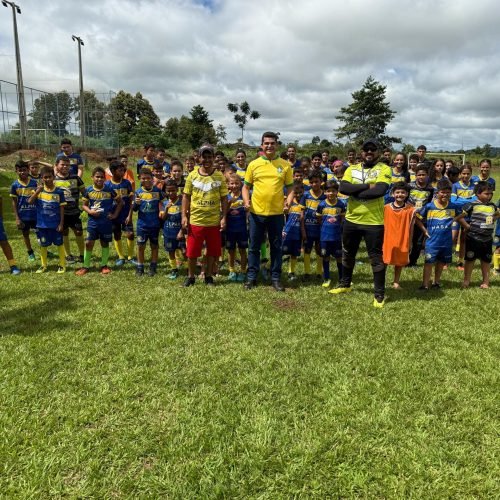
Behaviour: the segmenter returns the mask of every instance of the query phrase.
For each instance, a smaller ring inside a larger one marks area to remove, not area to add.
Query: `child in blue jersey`
[[[37,223],[37,238],[40,246],[41,266],[36,272],[41,273],[46,272],[48,263],[48,247],[52,244],[58,247],[59,259],[59,266],[57,270],[58,275],[64,273],[66,264],[65,253],[63,245],[64,211],[65,202],[64,191],[56,187],[54,182],[55,176],[52,167],[45,166],[40,170],[41,183],[32,194],[28,200],[28,204],[36,203]]]
[[[151,252],[151,260],[148,275],[153,277],[157,271],[159,234],[161,226],[160,211],[160,204],[165,198],[165,193],[155,186],[152,173],[149,168],[143,167],[140,172],[140,179],[141,187],[135,192],[134,206],[133,210],[138,212],[138,219],[136,228],[137,238],[137,263],[136,276],[140,277],[144,275],[144,262],[145,248],[148,241],[150,242]]]
[[[164,247],[168,253],[171,270],[169,275],[169,279],[177,279],[179,272],[179,268],[182,262],[177,258],[176,251],[181,250],[182,254],[185,254],[186,245],[185,242],[185,236],[182,227],[182,198],[178,193],[178,188],[174,179],[167,179],[165,183],[165,190],[167,198],[161,202],[160,218],[164,221],[163,230]]]
[[[451,262],[452,258],[452,247],[453,243],[452,234],[452,223],[457,220],[462,211],[460,207],[450,201],[452,187],[447,179],[442,179],[437,186],[435,197],[431,202],[427,204],[417,212],[416,224],[419,225],[427,238],[425,245],[425,260],[423,276],[423,282],[419,290],[428,290],[430,286],[431,275],[433,267],[435,268],[435,275],[432,287],[437,289],[441,288],[440,278],[445,265]],[[426,227],[418,223],[421,221],[426,222]]]
[[[490,184],[486,180],[477,182],[475,190],[477,201],[466,204],[463,208],[463,213],[459,216],[459,221],[464,220],[466,232],[465,247],[465,260],[464,279],[462,287],[467,288],[470,284],[475,260],[480,259],[482,278],[481,289],[485,289],[489,288],[489,272],[492,258],[493,235],[495,227],[495,221],[500,217],[500,211],[491,200],[493,195],[493,191]]]
[[[459,181],[453,184],[452,189],[451,201],[460,207],[460,208],[476,199],[474,191],[475,186],[471,179],[472,177],[472,166],[467,163],[460,167]],[[465,232],[460,230],[460,225],[456,222],[453,226],[453,241],[454,245],[457,245],[458,253],[458,258],[457,269],[463,272],[464,268],[465,242]]]
[[[60,157],[61,158],[67,158],[70,163],[70,175],[76,175],[81,178],[83,175],[83,169],[84,163],[83,159],[79,153],[74,152],[71,140],[67,138],[63,138],[60,143],[61,152],[56,155],[56,165]]]
[[[162,169],[165,176],[169,176],[170,174],[171,167],[170,163],[166,160],[166,153],[165,149],[161,148],[157,149],[156,159],[158,163]]]
[[[10,273],[13,275],[19,275],[21,272],[17,266],[16,261],[14,258],[12,248],[8,240],[8,238],[4,228],[3,221],[3,203],[1,195],[0,197],[0,246],[8,262],[10,269]]]
[[[490,176],[491,166],[492,168],[491,160],[487,159],[481,159],[479,166],[479,171],[480,169],[479,175],[473,176],[471,180],[475,186],[481,181],[487,181],[493,191],[495,191],[496,185],[495,179]]]
[[[298,181],[294,181],[293,189],[294,191],[294,200],[287,213],[285,225],[283,229],[283,238],[282,249],[283,255],[290,255],[288,279],[292,281],[296,280],[296,267],[297,259],[300,255],[302,241],[306,241],[306,232],[304,222],[304,211],[305,207],[302,203],[304,192],[304,186]]]
[[[137,174],[139,177],[142,167],[146,167],[152,170],[157,163],[155,145],[153,144],[144,144],[144,155],[142,159],[138,161],[136,165],[137,170]]]
[[[228,251],[229,281],[238,281],[242,282],[246,281],[247,257],[248,240],[247,213],[244,207],[242,195],[242,183],[241,179],[237,174],[233,174],[229,178],[228,186],[229,192],[227,196],[228,202],[228,208],[226,218],[226,244],[225,246]],[[236,251],[237,247],[240,255],[240,273],[236,273],[235,269]]]
[[[31,178],[38,182],[40,179],[40,174],[39,169],[40,171],[40,165],[38,161],[36,160],[32,160],[28,162],[29,170],[29,174],[30,178]]]
[[[34,179],[30,178],[29,171],[29,166],[27,162],[18,161],[15,166],[18,179],[12,183],[10,190],[10,195],[12,199],[12,207],[16,222],[17,228],[22,231],[23,238],[28,254],[28,259],[32,262],[36,260],[30,239],[30,230],[36,228],[36,208],[35,204],[29,204],[28,200],[31,196],[33,191],[37,189],[37,183]]]
[[[304,215],[304,221],[307,238],[304,245],[304,279],[309,279],[311,275],[311,253],[314,246],[317,258],[316,263],[316,274],[321,278],[322,270],[322,263],[320,241],[320,226],[316,214],[316,210],[319,205],[326,197],[321,188],[322,182],[322,175],[317,171],[313,171],[309,176],[309,181],[311,189],[303,195],[301,203],[305,208]],[[317,157],[312,160],[314,161]]]
[[[116,219],[122,207],[123,203],[121,199],[109,184],[105,180],[105,170],[101,167],[95,167],[92,172],[92,186],[87,187],[83,196],[83,203],[82,208],[88,215],[86,243],[85,246],[83,267],[76,271],[76,275],[82,276],[88,273],[90,269],[90,262],[95,241],[100,241],[102,251],[101,260],[100,273],[104,275],[110,274],[112,270],[108,267],[109,251],[109,244],[112,240],[112,221]]]
[[[124,178],[126,172],[126,168],[121,161],[112,161],[109,168],[111,173],[111,178],[106,182],[113,190],[117,196],[122,200],[123,204],[119,214],[112,222],[112,227],[114,244],[118,257],[114,264],[119,267],[125,264],[125,256],[122,241],[122,233],[124,233],[127,239],[127,262],[131,264],[136,264],[134,257],[134,230],[132,220],[133,206],[132,202],[134,194],[132,183],[127,179]]]
[[[330,275],[330,257],[336,258],[339,282],[341,280],[342,274],[342,225],[346,210],[346,203],[342,200],[338,199],[339,184],[334,181],[327,181],[325,187],[325,193],[326,199],[320,202],[316,211],[318,222],[320,225],[320,238],[321,254],[323,261],[323,287],[328,288],[331,282]]]

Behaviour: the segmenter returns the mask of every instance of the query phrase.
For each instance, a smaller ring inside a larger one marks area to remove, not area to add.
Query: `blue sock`
[[[342,272],[343,268],[342,266],[342,262],[337,262],[337,266],[339,278],[339,283],[342,279]]]
[[[323,259],[323,274],[324,280],[329,280],[330,278],[330,264],[329,260]]]

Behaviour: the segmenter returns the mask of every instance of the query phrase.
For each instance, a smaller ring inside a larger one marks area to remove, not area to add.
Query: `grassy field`
[[[199,284],[187,290],[168,280],[164,259],[157,277],[137,280],[130,269],[117,270],[107,277],[94,272],[80,279],[72,273],[35,275],[37,264],[29,265],[10,213],[6,190],[14,175],[0,171],[0,192],[4,199],[6,228],[24,274],[16,278],[8,275],[5,259],[0,258],[0,487],[1,497],[156,498],[319,498],[497,498],[500,494],[500,441],[499,437],[500,277],[493,278],[491,290],[460,290],[461,273],[453,269],[444,272],[444,290],[418,295],[422,268],[403,272],[402,291],[389,291],[389,300],[384,310],[373,310],[369,265],[360,263],[354,274],[355,291],[348,296],[332,297],[316,283],[300,284],[279,295],[266,286],[244,293],[240,284],[228,284],[222,276],[214,290]]]

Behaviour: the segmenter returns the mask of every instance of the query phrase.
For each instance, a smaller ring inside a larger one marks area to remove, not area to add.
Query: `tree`
[[[215,130],[216,137],[217,141],[217,144],[220,144],[224,142],[227,138],[226,128],[223,124],[218,124]]]
[[[415,146],[414,146],[411,144],[407,144],[405,143],[401,149],[401,151],[407,155],[415,152],[416,150]]]
[[[121,144],[142,144],[147,141],[153,141],[158,138],[161,132],[160,121],[149,101],[143,97],[139,91],[135,96],[122,90],[121,89],[111,101],[109,107],[111,120],[116,124]]]
[[[319,136],[314,136],[311,141],[311,144],[316,145],[314,146],[319,145],[321,140]]]
[[[243,142],[244,132],[246,126],[249,119],[257,120],[261,116],[259,112],[254,110],[254,111],[251,110],[248,102],[245,101],[239,104],[237,103],[228,103],[227,108],[230,112],[234,114],[234,120],[238,126],[241,130],[241,142]]]
[[[362,144],[364,140],[371,138],[375,138],[383,145],[387,147],[391,147],[393,143],[402,143],[401,138],[385,136],[386,127],[397,113],[390,108],[390,103],[385,100],[385,96],[386,86],[379,83],[371,76],[369,76],[361,89],[352,93],[353,102],[347,106],[340,109],[340,113],[335,117],[345,124],[334,130],[338,138],[348,138],[349,141],[354,142],[358,145]]]
[[[492,146],[489,144],[485,144],[482,149],[482,153],[485,157],[489,157],[492,156]]]
[[[43,94],[34,101],[33,106],[33,110],[28,121],[28,127],[36,129],[46,129],[60,137],[64,136],[68,134],[68,128],[73,110],[73,100],[67,91],[56,92],[58,93]]]
[[[85,120],[85,132],[86,136],[96,138],[104,137],[108,131],[112,126],[108,120],[108,106],[97,98],[95,93],[92,89],[91,91],[84,91],[83,96],[84,100]],[[73,100],[73,108],[77,121],[80,122],[80,100],[78,95]]]
[[[322,149],[324,149],[332,147],[334,145],[331,142],[326,139],[324,139],[319,143],[319,147]]]

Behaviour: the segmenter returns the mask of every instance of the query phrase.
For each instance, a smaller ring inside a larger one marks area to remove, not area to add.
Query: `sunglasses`
[[[364,150],[362,151],[367,152],[376,152],[377,150],[377,148],[373,146],[368,146],[362,149]]]

